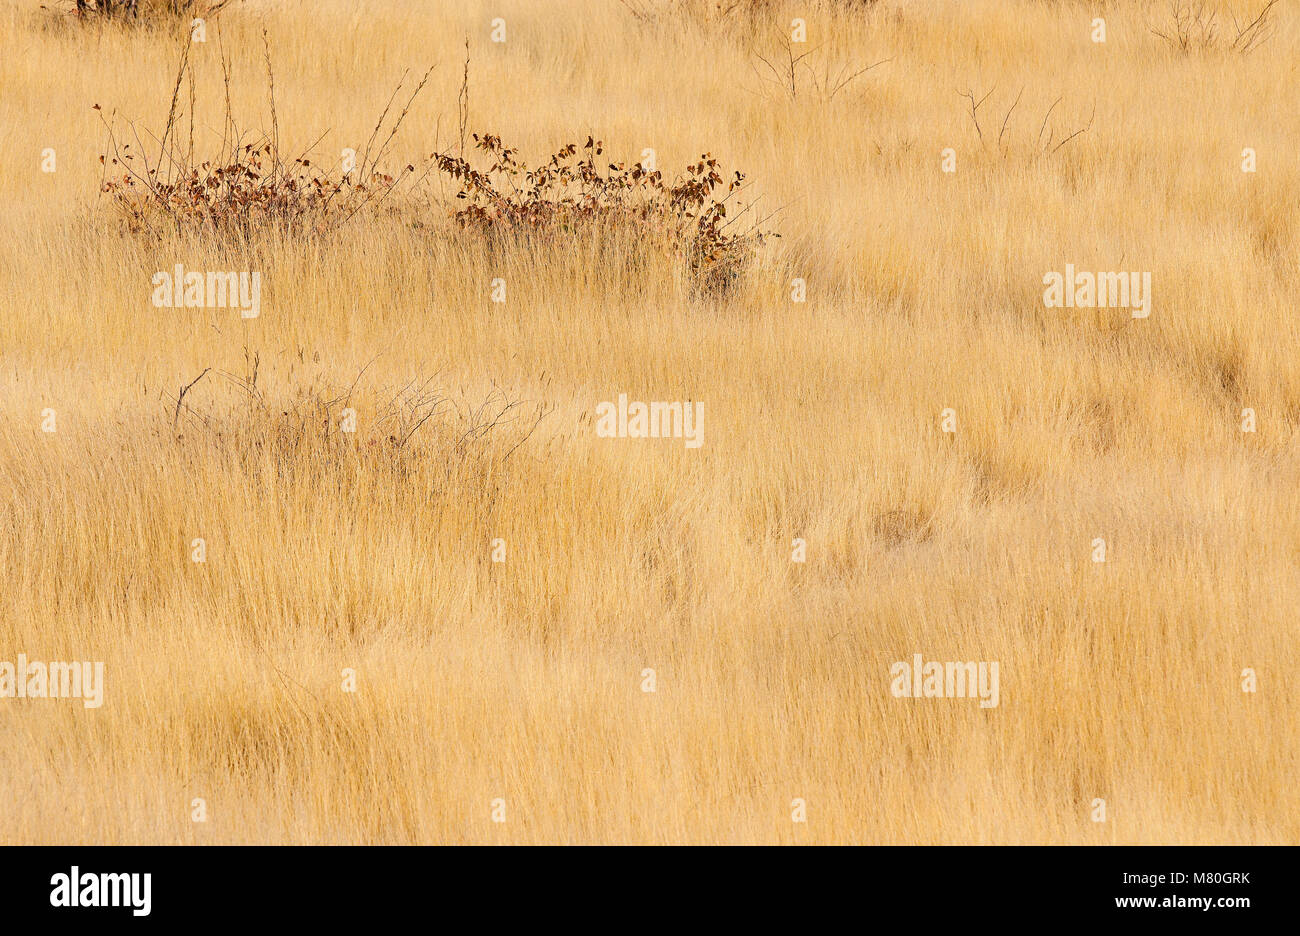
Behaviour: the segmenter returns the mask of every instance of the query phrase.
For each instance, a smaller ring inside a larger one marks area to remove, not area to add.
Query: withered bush
[[[124,144],[104,159],[106,165],[121,166],[126,170],[105,180],[102,187],[132,231],[157,233],[164,222],[179,231],[212,233],[246,239],[271,228],[292,234],[319,233],[342,222],[364,203],[381,198],[397,184],[393,176],[374,171],[363,181],[319,169],[304,155],[282,160],[273,141],[264,138],[237,146],[214,160],[174,166],[174,171],[162,173],[141,155],[142,172],[131,166],[136,157],[130,144]]]
[[[621,5],[642,25],[654,26],[691,24],[703,28],[734,26],[750,27],[769,22],[791,5],[785,0],[620,0]],[[872,9],[879,0],[805,0],[803,8],[848,15]]]
[[[743,172],[725,178],[717,159],[706,153],[672,182],[640,164],[602,162],[603,144],[589,136],[584,145],[566,144],[535,169],[518,159],[518,149],[505,146],[496,134],[472,135],[484,168],[476,168],[469,159],[449,153],[433,153],[437,168],[459,186],[456,198],[465,203],[453,213],[459,227],[495,239],[553,242],[560,238],[614,231],[632,231],[643,250],[666,249],[683,262],[695,285],[709,292],[723,291],[733,285],[766,237],[776,235],[760,230],[761,220],[744,229],[729,229],[750,209],[744,208],[728,219],[728,202],[745,185]]]
[[[1158,25],[1148,25],[1149,30],[1174,50],[1184,55],[1199,52],[1225,51],[1248,55],[1269,39],[1276,31],[1272,13],[1279,0],[1261,0],[1262,4],[1254,15],[1239,21],[1235,15],[1230,15],[1230,26],[1221,27],[1219,6],[1207,0],[1170,0],[1165,21]]]
[[[67,0],[65,7],[67,12],[82,20],[95,20],[145,24],[168,22],[188,17],[206,18],[216,14],[229,4],[232,0]]]
[[[196,159],[194,141],[194,84],[185,41],[166,123],[153,151],[146,150],[133,126],[129,126],[135,144],[123,141],[112,121],[104,119],[108,135],[107,151],[99,159],[109,170],[101,186],[131,231],[160,235],[163,228],[246,239],[261,231],[274,230],[294,235],[317,234],[339,225],[364,207],[380,204],[414,166],[407,166],[397,177],[378,170],[378,164],[432,70],[426,73],[379,147],[373,145],[405,80],[399,83],[355,166],[327,168],[312,164],[309,149],[294,156],[282,156],[275,108],[274,77],[267,43],[266,59],[272,126],[270,133],[249,134],[239,131],[230,109],[229,63],[222,57],[227,102],[221,142],[212,158]],[[182,119],[178,106],[187,77],[190,91],[189,142],[181,143]]]
[[[497,386],[481,398],[448,397],[432,377],[413,378],[401,386],[358,391],[361,375],[349,386],[332,388],[298,385],[269,394],[259,379],[259,356],[245,347],[245,367],[242,373],[209,368],[167,400],[171,437],[202,458],[218,451],[251,483],[269,485],[304,483],[372,489],[386,482],[416,482],[414,491],[455,487],[482,491],[486,477],[496,477],[518,450],[527,443],[551,409],[538,401],[518,399]],[[209,402],[195,402],[204,392],[198,385],[212,372],[217,382]]]

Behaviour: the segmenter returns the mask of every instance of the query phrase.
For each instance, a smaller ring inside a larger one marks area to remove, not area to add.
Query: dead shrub
[[[329,388],[312,383],[269,393],[260,377],[260,354],[245,347],[243,372],[208,368],[163,400],[172,438],[185,449],[206,458],[213,450],[224,454],[243,476],[256,484],[356,484],[359,468],[370,481],[410,482],[418,480],[481,486],[485,474],[499,471],[532,436],[551,408],[539,402],[520,399],[497,386],[480,399],[448,396],[433,376],[415,377],[398,387],[359,389],[364,369],[350,385]],[[228,403],[223,407],[215,400],[224,396]]]
[[[671,24],[691,24],[701,28],[752,27],[764,22],[769,22],[792,5],[787,0],[619,0],[624,8],[640,23],[647,26],[661,26]],[[799,5],[805,9],[821,10],[834,15],[850,15],[874,8],[880,0],[812,0]]]
[[[191,17],[210,18],[218,13],[229,4],[232,0],[67,0],[62,10],[77,19],[88,22],[92,21],[113,22],[136,25],[151,25],[168,24]]]
[[[1182,54],[1220,50],[1246,55],[1252,52],[1271,37],[1275,28],[1271,13],[1279,0],[1265,0],[1258,13],[1252,18],[1240,22],[1235,16],[1231,16],[1231,28],[1220,29],[1219,8],[1208,0],[1170,0],[1165,23],[1148,27],[1153,34],[1160,38],[1172,49]]]
[[[459,228],[494,239],[550,243],[566,237],[598,235],[614,231],[632,231],[641,250],[666,250],[683,262],[694,285],[709,293],[725,291],[739,278],[766,236],[780,236],[761,230],[765,217],[738,231],[730,228],[753,204],[728,217],[729,200],[744,188],[744,174],[738,171],[726,178],[717,160],[706,152],[672,181],[666,181],[661,171],[637,164],[603,162],[603,143],[590,137],[581,147],[571,143],[563,146],[538,167],[530,168],[495,134],[472,135],[482,168],[460,155],[433,153],[437,169],[460,186],[455,198],[463,203],[452,215]]]
[[[226,107],[221,141],[212,157],[200,159],[195,156],[194,77],[188,58],[190,43],[185,39],[166,122],[160,135],[145,134],[158,142],[147,148],[133,123],[127,122],[128,142],[110,119],[101,118],[107,131],[107,151],[99,157],[108,172],[100,187],[131,231],[160,235],[164,226],[178,232],[208,234],[247,240],[256,233],[271,229],[294,235],[320,234],[343,223],[363,208],[383,202],[413,167],[408,165],[395,176],[379,170],[378,165],[433,68],[426,72],[379,146],[374,145],[385,125],[391,108],[407,77],[400,81],[355,166],[328,168],[312,164],[311,153],[320,140],[297,155],[285,156],[279,142],[274,79],[269,47],[264,33],[271,126],[270,132],[252,134],[239,130],[230,106],[230,65],[222,53]],[[188,141],[181,142],[184,117],[179,105],[187,79],[189,92]]]

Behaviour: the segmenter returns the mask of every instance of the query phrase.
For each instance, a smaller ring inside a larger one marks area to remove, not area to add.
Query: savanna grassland
[[[1253,50],[1232,47],[1259,2],[1216,3],[1216,30],[1179,38],[1167,3],[754,1],[720,13],[704,2],[243,0],[208,18],[205,43],[184,43],[185,19],[105,23],[0,0],[0,304],[0,657],[105,662],[104,700],[0,699],[0,842],[11,843],[1294,843],[1300,840],[1300,631],[1300,186],[1300,13],[1284,3]],[[720,285],[704,282],[671,243],[627,225],[565,225],[535,237],[501,237],[455,222],[457,184],[430,156],[461,153],[461,120],[469,133],[495,133],[531,165],[594,136],[610,163],[654,158],[667,181],[708,152],[728,180],[743,172],[728,231],[764,232]],[[362,151],[408,69],[374,146],[386,192],[328,227],[253,221],[239,229],[129,219],[104,183],[115,171],[110,135],[156,155],[171,112],[174,146],[206,159],[235,122],[334,174],[345,147]],[[890,664],[925,659],[1000,662],[1000,704],[893,697]],[[261,272],[261,311],[154,306],[151,276],[175,268]],[[703,403],[703,442],[598,437],[594,408],[616,398]],[[1151,312],[1044,306],[1045,272],[1150,270]],[[787,46],[794,18],[806,20],[807,44]]]

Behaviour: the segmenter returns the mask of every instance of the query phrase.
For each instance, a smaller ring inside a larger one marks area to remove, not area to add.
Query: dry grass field
[[[176,86],[187,21],[84,22],[25,0],[0,0],[0,296],[0,661],[103,661],[102,706],[71,699],[0,697],[0,843],[1300,843],[1300,327],[1300,10],[1287,0],[1253,51],[1232,47],[1260,0],[1214,2],[1217,30],[1179,43],[1168,2],[749,0],[728,13],[703,0],[240,1],[209,18]],[[654,158],[666,180],[708,152],[751,208],[734,227],[771,232],[721,288],[704,287],[673,246],[624,223],[502,238],[454,223],[456,185],[429,157],[458,150],[462,112],[469,132],[499,134],[530,166],[593,135],[610,163]],[[109,131],[156,154],[176,87],[174,145],[206,159],[222,142],[226,94],[240,128],[335,171],[347,147],[361,153],[405,71],[381,138],[433,66],[379,163],[399,184],[328,230],[255,223],[239,234],[167,223],[134,230],[103,186]],[[699,401],[703,444],[598,435],[596,407],[623,394],[633,401]],[[1150,312],[1044,304],[1044,275],[1064,269],[1151,272]],[[185,270],[260,272],[260,312],[154,305],[154,273]],[[895,697],[892,663],[996,660],[1000,700]],[[798,17],[808,42],[787,44]]]

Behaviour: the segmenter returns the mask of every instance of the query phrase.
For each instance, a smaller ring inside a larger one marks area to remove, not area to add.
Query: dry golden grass
[[[104,660],[105,703],[0,699],[0,841],[7,843],[737,843],[1252,843],[1300,841],[1296,609],[1300,602],[1300,213],[1294,116],[1300,108],[1300,16],[1279,10],[1276,34],[1252,54],[1172,50],[1146,27],[1166,15],[1163,3],[1104,3],[1107,43],[1089,41],[1097,4],[1013,2],[770,3],[750,21],[680,15],[642,24],[615,0],[438,4],[252,0],[227,7],[194,50],[199,145],[218,136],[223,94],[215,25],[234,64],[233,107],[249,127],[269,129],[261,31],[273,46],[280,137],[291,147],[361,148],[401,72],[439,65],[394,142],[391,165],[419,164],[454,137],[464,38],[471,35],[470,122],[537,156],[593,132],[627,162],[652,146],[665,172],[709,151],[747,172],[782,235],[728,296],[695,296],[666,256],[625,268],[608,262],[609,242],[497,251],[451,234],[441,207],[402,202],[313,241],[268,235],[243,245],[170,235],[157,242],[121,233],[99,190],[104,133],[93,103],[160,130],[175,77],[177,43],[166,31],[53,23],[34,1],[3,0],[0,117],[0,293],[0,659]],[[1152,315],[1043,307],[1041,277],[1069,261],[1081,269],[1153,271]],[[1000,660],[1001,704],[893,698],[888,666],[918,652],[933,660]],[[595,437],[593,407],[617,398],[704,401],[704,446]],[[880,64],[828,100],[809,85],[792,97],[755,76],[751,44],[770,54],[798,15],[824,64]],[[262,271],[262,314],[152,307],[151,273],[186,269]],[[386,438],[418,410],[404,386],[428,380],[446,403],[400,450]],[[311,407],[350,390],[359,431],[344,439]],[[517,419],[465,440],[480,405],[523,400]],[[1055,128],[1089,130],[1044,157],[1039,124],[1056,98]],[[979,141],[961,91],[990,95]],[[191,391],[173,432],[176,391],[208,368]],[[790,302],[791,278],[807,278],[808,301]],[[1242,148],[1258,151],[1258,173],[1240,172]],[[256,361],[260,403],[240,388]],[[493,17],[507,20],[507,42],[488,41]],[[957,411],[958,433],[939,431],[943,408]],[[792,539],[807,539],[807,563],[791,563]],[[1242,669],[1258,672],[1258,693],[1241,692]],[[508,302],[489,301],[492,279],[506,280]],[[945,147],[957,150],[957,173],[939,171]],[[1257,412],[1258,432],[1239,431],[1244,407]],[[208,822],[191,822],[192,799],[206,799]],[[39,172],[44,148],[57,151],[57,172]],[[342,669],[356,670],[358,692],[341,692]],[[791,822],[793,798],[807,801],[807,823]],[[657,671],[658,692],[641,692],[643,669]],[[191,562],[192,539],[206,540],[207,562]]]

